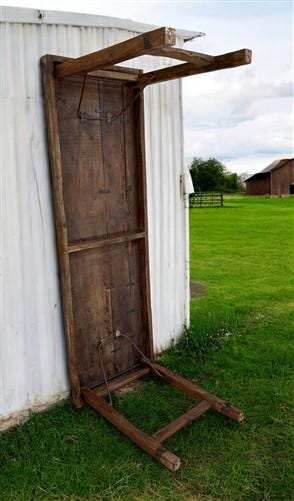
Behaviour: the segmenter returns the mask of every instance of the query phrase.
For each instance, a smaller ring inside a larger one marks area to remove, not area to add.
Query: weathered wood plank
[[[142,69],[133,68],[122,66],[117,65],[113,65],[103,69],[89,72],[89,76],[94,76],[100,78],[106,78],[114,80],[119,80],[127,82],[136,82],[141,74],[144,73]],[[73,59],[74,58],[68,58],[63,56],[55,55],[48,56],[53,59],[55,64],[60,64],[66,61]]]
[[[199,74],[246,65],[251,63],[252,52],[248,49],[242,49],[237,51],[213,57],[213,60],[209,63],[203,61],[203,65],[196,65],[192,63],[185,63],[145,73],[138,80],[139,85],[142,86],[149,84],[153,84],[194,75]]]
[[[145,54],[149,49],[171,46],[176,43],[176,33],[173,28],[163,27],[137,36],[109,47],[100,50],[75,59],[71,59],[62,63],[56,67],[56,78],[63,78],[78,73],[88,72],[119,63]]]
[[[59,139],[58,122],[56,106],[56,96],[53,61],[52,57],[48,56],[41,57],[41,66],[43,83],[47,130],[52,182],[53,188],[53,197],[55,217],[55,225],[57,241],[61,287],[63,306],[63,314],[65,337],[67,349],[67,355],[68,370],[72,393],[72,397],[74,402],[79,408],[82,404],[76,357],[76,352],[74,342],[74,327],[72,301],[70,269],[68,251],[68,237],[66,219],[63,198],[63,185],[60,144]]]
[[[212,409],[230,418],[235,421],[240,422],[244,421],[244,416],[243,412],[239,409],[233,406],[228,402],[208,392],[196,384],[186,379],[179,375],[172,372],[168,369],[164,367],[157,363],[153,363],[153,365],[163,376],[168,382],[191,397],[197,400],[206,400],[210,405]]]
[[[104,213],[105,201],[107,197],[103,168],[101,129],[101,122],[94,120],[85,120],[81,121],[77,114],[77,109],[82,87],[83,77],[79,75],[72,78],[56,82],[57,96],[57,106],[63,178],[64,179],[63,196],[68,229],[69,243],[85,239],[104,238],[108,232]],[[83,113],[92,116],[100,116],[94,111],[101,106],[97,90],[98,79],[94,77],[88,77],[83,97],[82,108]]]
[[[86,403],[96,410],[100,414],[115,426],[119,430],[145,451],[165,466],[171,471],[175,471],[179,469],[181,463],[179,458],[171,452],[164,448],[159,441],[148,435],[136,427],[116,410],[112,407],[102,398],[96,395],[93,390],[86,389],[82,391],[82,395]]]
[[[137,169],[136,146],[135,142],[137,125],[136,118],[134,115],[134,106],[127,106],[129,102],[130,104],[139,91],[132,86],[124,85],[123,88],[123,107],[125,110],[122,117],[124,134],[125,156],[125,185],[128,213],[128,232],[138,231],[138,202],[139,198],[136,188],[140,169]]]
[[[140,195],[138,198],[138,214],[139,218],[138,223],[141,230],[145,231],[145,238],[138,242],[141,259],[140,263],[141,279],[141,288],[144,307],[142,311],[145,329],[145,336],[146,353],[151,361],[154,357],[154,350],[152,324],[151,300],[150,293],[150,276],[149,257],[148,234],[148,218],[147,195],[146,161],[145,150],[144,106],[144,96],[142,92],[134,104],[135,123],[137,124],[136,133],[136,151],[137,165],[140,165],[140,170],[138,170],[138,192]]]
[[[92,72],[89,72],[89,76],[95,76],[99,78],[103,78],[115,80],[120,80],[126,82],[134,82],[138,81],[139,77],[143,72],[143,70],[141,70],[130,68],[125,68],[118,66],[111,66],[104,69],[97,70]]]
[[[124,387],[133,382],[145,376],[150,373],[150,367],[141,367],[143,368],[136,369],[126,373],[120,376],[118,376],[108,382],[108,388],[110,392],[116,391],[123,387]],[[103,397],[108,395],[108,391],[104,383],[98,386],[99,387],[92,388],[96,395]]]
[[[76,253],[70,254],[70,261],[73,303],[73,312],[75,327],[75,344],[77,352],[78,368],[81,385],[90,385],[94,382],[98,381],[102,382],[104,379],[102,368],[100,362],[97,344],[101,338],[112,335],[112,310],[107,287],[109,282],[109,271],[107,265],[107,261],[108,253],[106,248],[91,249],[83,253]],[[111,341],[101,348],[104,362],[104,367],[107,377],[114,376],[117,372],[112,353],[113,345]]]
[[[102,146],[105,183],[105,187],[107,191],[107,229],[108,227],[107,235],[108,239],[113,234],[124,233],[128,233],[128,208],[126,188],[125,155],[125,148],[123,122],[122,115],[120,118],[109,122],[105,120],[101,122]],[[103,80],[99,81],[99,97],[102,104],[103,115],[111,115],[119,113],[124,106],[122,90],[123,83]]]
[[[143,73],[143,70],[141,69],[130,67],[123,66],[117,65],[110,65],[112,66],[107,66],[107,68],[104,68],[104,70],[116,72],[127,75],[126,76],[127,79],[129,75],[133,75],[133,76],[137,75],[138,76]]]
[[[109,252],[111,291],[112,316],[113,330],[125,333],[132,337],[130,322],[130,318],[128,312],[132,307],[129,291],[130,286],[129,271],[130,265],[128,255],[128,243],[124,243],[117,246],[111,246],[108,251]],[[118,373],[126,370],[131,367],[137,365],[140,360],[137,353],[133,354],[129,341],[124,336],[119,336],[114,339],[113,343],[114,347],[113,356],[115,365]]]
[[[152,436],[162,442],[168,438],[187,425],[190,424],[197,419],[208,410],[210,409],[210,405],[208,401],[202,400],[201,402],[178,418],[156,432]]]

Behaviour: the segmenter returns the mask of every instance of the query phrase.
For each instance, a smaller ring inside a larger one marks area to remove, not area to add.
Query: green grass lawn
[[[197,422],[170,438],[165,444],[182,459],[182,468],[174,475],[141,451],[90,409],[76,410],[67,402],[41,414],[35,414],[25,425],[4,433],[0,440],[1,457],[0,498],[4,500],[196,500],[245,500],[290,501],[294,499],[293,484],[293,406],[293,336],[294,200],[258,198],[230,197],[225,200],[225,207],[217,209],[191,209],[190,214],[191,236],[191,278],[207,286],[207,295],[191,302],[191,328],[180,343],[164,355],[162,362],[183,375],[195,380],[211,391],[227,399],[245,411],[246,419],[242,426],[209,412]],[[116,405],[137,424],[148,432],[153,431],[185,410],[191,401],[165,384],[152,381],[139,390],[116,400]]]

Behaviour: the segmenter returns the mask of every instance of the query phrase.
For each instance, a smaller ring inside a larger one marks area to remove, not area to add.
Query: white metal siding
[[[49,402],[63,395],[68,389],[62,328],[62,313],[60,300],[47,149],[39,61],[40,56],[48,53],[74,57],[90,52],[137,34],[121,29],[41,24],[1,23],[2,92],[1,99],[1,127],[2,133],[1,158],[3,177],[3,270],[3,322],[1,356],[2,393],[1,414],[5,417],[36,405]],[[152,86],[145,91],[145,119],[151,278],[151,291],[154,337],[157,350],[164,348],[181,333],[188,309],[186,289],[188,276],[185,279],[185,260],[187,256],[187,240],[184,202],[180,192],[180,176],[183,167],[181,101],[181,88],[179,80],[169,83]],[[154,68],[167,62],[149,57],[133,61],[129,64],[143,69]]]

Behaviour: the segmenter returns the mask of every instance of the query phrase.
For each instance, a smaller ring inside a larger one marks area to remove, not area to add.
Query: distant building
[[[251,176],[245,180],[246,186],[246,193],[250,195],[294,195],[294,158],[290,159],[283,159],[274,161],[263,170]]]

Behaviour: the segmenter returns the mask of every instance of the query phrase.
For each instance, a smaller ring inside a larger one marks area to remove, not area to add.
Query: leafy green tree
[[[227,173],[226,178],[226,187],[231,191],[237,191],[238,189],[238,175],[235,173]]]
[[[230,192],[241,191],[244,189],[242,179],[235,173],[228,172],[224,164],[215,158],[210,158],[207,160],[195,157],[190,165],[190,170],[195,192],[200,191],[226,191]]]
[[[209,158],[208,160],[204,160],[201,158],[194,158],[190,166],[190,170],[194,186],[195,191],[213,191],[220,190],[225,183],[225,166],[221,162],[214,158]]]

